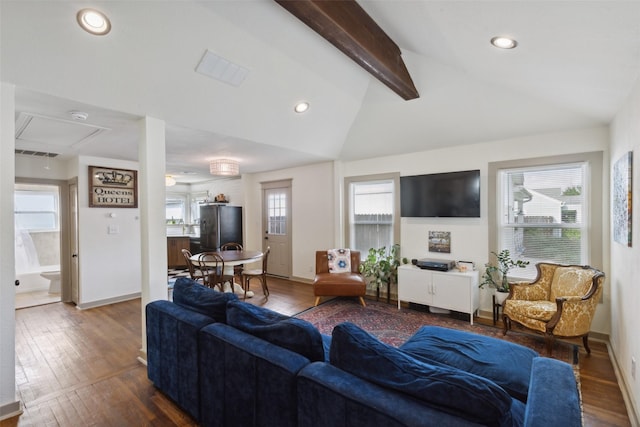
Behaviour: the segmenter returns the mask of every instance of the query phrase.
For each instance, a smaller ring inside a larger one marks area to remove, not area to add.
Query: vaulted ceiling
[[[167,171],[181,183],[208,180],[208,159],[228,156],[239,160],[243,173],[265,171],[335,159],[352,160],[608,124],[635,84],[640,71],[640,1],[382,1],[360,0],[359,4],[397,44],[420,97],[407,102],[272,0],[216,1],[0,1],[0,79],[16,85],[17,128],[22,129],[16,148],[60,153],[61,158],[81,154],[137,161],[137,120],[147,114],[167,122]],[[237,86],[213,79],[194,71],[207,50],[249,71],[245,80]],[[108,14],[113,29],[107,36],[91,36],[76,25],[76,11],[90,5]],[[510,35],[520,42],[515,50],[497,50],[488,41],[495,35]],[[69,116],[69,110],[85,111],[90,116],[80,124]],[[295,102],[307,100],[311,108],[304,114],[293,113]]]

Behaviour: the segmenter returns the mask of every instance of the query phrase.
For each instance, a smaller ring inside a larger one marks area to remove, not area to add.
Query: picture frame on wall
[[[428,242],[428,248],[429,252],[450,253],[451,251],[451,233],[444,231],[429,231]]]
[[[632,246],[632,197],[633,153],[629,151],[617,160],[614,165],[613,176],[613,233],[614,241],[630,247]]]
[[[137,180],[137,171],[135,170],[95,166],[89,166],[89,207],[122,208],[138,208]]]

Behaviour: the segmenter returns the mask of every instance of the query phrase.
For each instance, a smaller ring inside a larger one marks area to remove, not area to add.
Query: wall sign
[[[133,170],[108,168],[109,167],[89,166],[89,207],[133,208],[137,208],[137,171]]]

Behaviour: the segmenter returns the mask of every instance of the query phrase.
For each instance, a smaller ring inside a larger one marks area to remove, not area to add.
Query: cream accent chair
[[[530,329],[543,333],[546,341],[548,354],[551,355],[555,337],[582,337],[585,350],[590,354],[588,339],[591,323],[602,292],[605,275],[600,271],[589,266],[563,265],[548,263],[537,263],[538,276],[533,283],[511,283],[509,297],[505,300],[503,308],[504,334],[511,328],[511,321],[516,322]]]

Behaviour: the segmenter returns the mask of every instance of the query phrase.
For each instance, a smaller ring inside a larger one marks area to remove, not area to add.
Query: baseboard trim
[[[295,276],[293,276],[289,278],[289,280],[303,283],[307,284],[311,284],[313,283],[313,279],[304,278]]]
[[[0,406],[0,421],[15,417],[21,415],[23,412],[22,406],[20,400],[13,402]]]
[[[632,426],[640,426],[640,413],[638,409],[635,405],[634,401],[631,397],[632,395],[629,391],[629,386],[621,373],[621,370],[617,359],[613,351],[609,342],[607,341],[606,343],[609,356],[613,366],[614,373],[618,382],[627,411],[630,422]]]
[[[139,362],[145,366],[147,366],[147,354],[145,350],[144,349],[140,349],[139,352],[137,359]]]
[[[82,310],[94,308],[98,307],[131,300],[141,298],[141,293],[139,292],[101,300],[99,300],[80,304],[76,305],[76,308]]]

